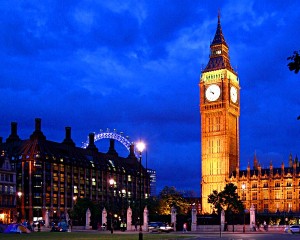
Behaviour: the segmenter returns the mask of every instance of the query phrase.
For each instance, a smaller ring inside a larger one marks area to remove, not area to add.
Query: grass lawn
[[[101,239],[130,240],[138,240],[138,233],[116,233],[112,234],[108,233],[86,232],[35,232],[28,234],[6,234],[0,233],[0,239],[4,239],[7,240],[11,239],[16,240],[22,239],[22,240],[26,239],[31,240],[64,240],[71,239],[86,240]],[[189,235],[173,234],[175,233],[169,234],[162,233],[164,234],[144,234],[143,237],[144,240],[160,240],[158,239],[167,240],[171,240],[193,238],[193,236]]]

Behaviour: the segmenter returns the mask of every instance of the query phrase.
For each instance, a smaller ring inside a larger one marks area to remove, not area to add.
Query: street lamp
[[[139,236],[139,240],[143,240],[142,225],[142,202],[141,204],[142,198],[142,165],[142,153],[145,148],[145,143],[144,143],[140,141],[140,142],[137,143],[136,146],[139,153],[139,181],[140,179],[139,184],[140,196],[139,209],[140,221]]]
[[[113,178],[112,177],[109,181],[109,183],[111,190],[112,202],[111,217],[111,234],[113,234],[113,216],[114,200],[114,194],[113,190],[114,184],[115,182]]]
[[[122,208],[122,222],[124,222],[124,198],[126,195],[126,190],[124,189],[122,189],[121,192]]]
[[[18,217],[17,221],[20,222],[21,218],[23,217],[23,213],[21,212],[23,212],[22,205],[22,197],[23,193],[19,191],[20,192],[17,192],[18,199],[17,204],[19,208],[19,212],[17,214],[17,219]]]
[[[245,191],[246,187],[246,185],[244,182],[241,187],[242,187],[243,197],[242,201],[243,200],[244,200]],[[244,222],[243,231],[245,234],[245,208],[244,211]],[[246,207],[246,202],[245,205]]]

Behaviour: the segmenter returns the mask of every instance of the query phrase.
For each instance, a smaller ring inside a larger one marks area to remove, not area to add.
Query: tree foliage
[[[212,204],[215,210],[219,213],[223,210],[226,212],[239,213],[244,211],[244,206],[238,195],[236,191],[237,187],[234,184],[230,183],[225,186],[225,187],[223,191],[219,192],[215,190],[208,196],[208,203]]]
[[[189,204],[185,198],[184,200],[183,194],[178,191],[177,191],[175,187],[171,187],[165,186],[159,195],[159,211],[158,213],[162,215],[166,215],[170,214],[171,210],[171,209],[174,205],[177,209],[177,213],[180,214],[184,214],[188,212],[189,208]]]
[[[73,209],[70,213],[71,218],[74,223],[78,225],[85,225],[86,217],[86,212],[88,208],[90,209],[91,213],[91,224],[94,225],[99,221],[101,215],[100,208],[99,206],[93,203],[90,199],[86,198],[78,198],[76,203]],[[77,222],[74,221],[76,220]]]
[[[288,64],[289,69],[290,71],[294,71],[296,75],[299,72],[300,68],[300,51],[294,51],[293,55],[287,58],[287,60],[291,60],[290,61]]]

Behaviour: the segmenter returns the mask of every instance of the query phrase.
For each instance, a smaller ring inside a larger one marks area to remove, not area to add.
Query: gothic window
[[[268,188],[268,183],[264,183],[263,186],[264,188]]]
[[[252,195],[252,200],[257,200],[257,192],[253,192]]]
[[[287,187],[291,187],[292,186],[292,182],[287,182]]]
[[[220,125],[221,127],[221,118],[219,117],[214,118],[216,119],[216,131],[220,131],[221,129]]]
[[[292,191],[287,191],[287,199],[292,199]]]
[[[252,186],[252,188],[257,188],[257,183],[253,183]]]
[[[275,187],[280,187],[280,182],[275,182]]]
[[[220,174],[221,172],[221,166],[220,162],[215,163],[217,164],[217,174]]]
[[[218,153],[222,152],[220,151],[221,149],[221,142],[219,138],[216,143],[217,143],[217,147],[216,152]]]
[[[269,198],[269,193],[266,191],[264,191],[263,196],[264,200],[270,199]]]
[[[246,201],[246,193],[244,192],[242,192],[242,201]]]
[[[280,191],[276,191],[275,194],[275,199],[280,199]],[[300,196],[300,195],[299,194],[299,196]]]
[[[209,117],[207,120],[208,120],[208,132],[212,132],[213,130],[213,119]]]
[[[209,142],[209,153],[213,153],[213,140],[212,140],[210,141]]]

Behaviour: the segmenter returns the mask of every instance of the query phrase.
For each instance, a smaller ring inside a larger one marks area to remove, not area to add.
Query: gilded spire
[[[216,32],[213,40],[211,44],[211,46],[214,45],[219,44],[223,44],[227,46],[228,48],[228,46],[225,40],[224,36],[222,32],[220,17],[220,12],[219,10],[218,17],[218,22]]]
[[[230,71],[235,74],[236,74],[230,63],[230,61],[228,51],[229,48],[226,42],[222,31],[220,17],[220,11],[218,14],[218,22],[216,32],[213,40],[210,45],[211,52],[209,61],[206,67],[202,72],[206,72],[211,71],[222,69],[226,69]]]

